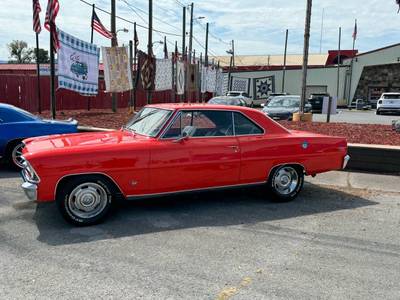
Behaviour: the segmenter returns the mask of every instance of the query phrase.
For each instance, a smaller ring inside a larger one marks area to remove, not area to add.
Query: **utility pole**
[[[115,0],[111,0],[111,35],[112,33],[111,45],[112,47],[116,47],[117,45],[116,26],[116,7]],[[111,94],[112,98],[112,111],[115,112],[117,111],[117,97],[116,93],[113,93]]]
[[[186,7],[183,7],[183,14],[182,33],[182,58],[183,62],[185,60],[186,52],[185,53],[186,45]],[[185,98],[186,94],[186,85],[185,83],[184,91],[183,95],[180,95],[180,101],[183,102]],[[184,80],[185,82],[186,84],[186,75]]]
[[[354,52],[355,48],[356,36],[357,35],[356,30],[355,31],[353,32],[353,36],[352,53],[351,63],[350,72],[349,87],[348,100],[347,98],[348,104],[349,105],[351,105],[351,98],[350,100],[351,95],[351,91],[352,87],[351,88],[352,83],[352,79],[354,63]],[[355,29],[356,29],[357,24],[357,18],[355,21]]]
[[[192,50],[193,32],[193,17],[194,3],[192,2],[190,6],[191,6],[190,24],[190,28],[189,45],[189,49],[188,60],[190,64],[192,61]]]
[[[148,22],[149,26],[148,33],[148,59],[151,59],[153,55],[153,49],[152,51],[153,44],[152,40],[153,20],[153,1],[151,0],[149,0],[149,17]],[[152,92],[150,88],[148,91],[147,89],[147,104],[151,104],[152,100]]]
[[[136,28],[136,22],[134,22],[134,58],[133,63],[135,72],[135,76],[133,90],[133,113],[136,109],[136,105],[137,87],[138,83],[137,82],[139,79],[138,72],[139,72],[138,68],[137,57],[137,52],[138,40]]]
[[[285,43],[284,54],[284,61],[282,77],[282,87],[281,92],[284,93],[285,89],[285,81],[286,69],[287,53],[288,35],[288,29],[286,29]]]
[[[131,39],[129,42],[129,46],[130,64],[130,69],[132,80],[132,84],[133,88],[130,92],[130,98],[129,109],[129,113],[133,113],[134,109],[133,110],[134,102],[134,95],[135,91],[134,87],[135,81],[133,74],[134,57],[133,42]]]
[[[323,35],[324,19],[324,9],[323,7],[322,14],[321,25],[320,40],[320,47],[319,52],[321,55],[322,51],[322,45]]]
[[[232,62],[233,67],[235,67],[235,51],[234,40],[232,40]]]
[[[55,119],[56,115],[56,106],[55,87],[55,66],[54,49],[57,45],[54,45],[53,36],[53,32],[56,30],[55,25],[53,21],[50,21],[50,100],[51,98],[50,104],[50,108],[52,115],[52,119]],[[52,7],[52,0],[50,0],[49,6]]]
[[[336,99],[338,102],[339,98],[339,94],[340,78],[340,74],[341,56],[341,27],[339,27],[339,31],[338,50],[338,56],[337,65],[337,84]],[[327,123],[331,122],[330,121],[331,109],[332,103],[332,99],[333,98],[329,97],[328,105],[327,118]]]
[[[300,108],[300,121],[301,119],[301,115],[305,114],[304,113],[304,108],[306,99],[307,81],[308,56],[309,50],[310,28],[311,22],[312,4],[312,0],[307,0],[307,6],[305,22],[304,44],[303,55],[302,77],[301,103]]]
[[[208,42],[209,28],[209,24],[207,21],[206,26],[206,32],[205,49],[205,65],[207,68],[208,64]]]

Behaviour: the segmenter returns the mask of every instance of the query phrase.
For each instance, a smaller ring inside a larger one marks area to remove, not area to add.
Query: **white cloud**
[[[289,53],[302,53],[304,22],[306,1],[290,0],[285,1],[277,0],[258,1],[252,0],[245,1],[233,0],[203,0],[195,2],[195,16],[203,16],[207,18],[200,21],[203,25],[208,21],[211,33],[209,47],[212,53],[222,55],[230,47],[212,36],[216,36],[225,41],[235,40],[236,54],[273,54],[282,52],[285,28],[289,28]],[[337,27],[342,26],[343,39],[341,47],[350,49],[352,42],[351,37],[355,18],[358,19],[358,34],[357,46],[361,51],[365,51],[397,42],[398,30],[400,23],[400,17],[397,13],[395,1],[367,0],[356,0],[344,2],[336,0],[326,0],[322,1],[314,1],[311,34],[311,52],[319,52],[320,31],[322,8],[325,12],[323,39],[323,51],[337,48]],[[15,39],[25,40],[33,47],[35,38],[32,29],[32,14],[31,1],[2,0],[2,9],[0,13],[0,60],[9,59],[6,44]],[[56,24],[64,30],[85,40],[90,40],[90,26],[91,8],[78,0],[60,0],[60,12]],[[160,20],[154,20],[155,28],[164,31],[181,34],[181,23],[182,7],[174,0],[154,0],[154,16]],[[136,8],[147,11],[147,1],[128,0],[136,13],[121,0],[117,0],[117,14],[139,24],[146,25],[142,18],[147,21],[148,16]],[[128,42],[133,36],[133,25],[117,19],[117,28],[127,27],[131,33],[119,33],[120,44]],[[194,36],[204,46],[205,37],[204,28],[194,22]],[[146,50],[147,40],[147,31],[138,27],[141,48]],[[40,39],[41,46],[47,48],[49,36],[47,31],[43,29]],[[169,36],[168,50],[173,51],[175,39],[181,47],[181,37]],[[99,45],[109,45],[110,41],[95,33],[94,42]],[[98,14],[105,26],[110,27],[110,16],[98,10]],[[94,0],[96,6],[109,10],[110,1]],[[41,18],[43,23],[47,1],[41,0],[42,10]],[[197,53],[205,51],[195,40],[193,45]],[[161,40],[163,35],[155,32],[152,40]],[[156,44],[156,54],[161,55],[163,47]],[[189,10],[186,17],[189,19]]]

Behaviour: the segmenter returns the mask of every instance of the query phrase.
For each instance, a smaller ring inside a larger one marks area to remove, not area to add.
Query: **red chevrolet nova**
[[[277,201],[289,201],[297,196],[303,185],[304,175],[310,175],[344,168],[349,158],[346,139],[286,129],[257,110],[241,107],[200,104],[159,104],[146,106],[122,129],[110,132],[57,135],[27,139],[23,150],[24,168],[21,172],[25,181],[22,186],[28,198],[42,202],[56,201],[60,211],[66,220],[78,225],[88,225],[100,222],[105,218],[115,198],[132,199],[192,191],[253,185],[266,185]]]

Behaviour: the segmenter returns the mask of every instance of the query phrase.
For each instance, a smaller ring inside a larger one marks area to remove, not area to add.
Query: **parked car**
[[[347,143],[344,138],[287,130],[259,111],[245,107],[201,104],[158,104],[145,106],[124,128],[111,132],[85,133],[25,139],[23,152],[24,166],[22,173],[24,180],[22,187],[29,199],[44,202],[55,200],[61,213],[66,220],[77,225],[88,225],[98,223],[105,218],[115,200],[131,200],[186,192],[257,185],[268,186],[277,201],[292,201],[302,189],[304,176],[345,168],[348,159],[347,152]]]
[[[377,102],[377,106],[376,113],[377,115],[382,114],[387,112],[390,113],[399,113],[400,111],[400,93],[383,93],[380,98]]]
[[[244,100],[239,97],[223,96],[217,96],[219,97],[214,97],[209,100],[208,103],[209,104],[227,105],[240,106],[247,106],[247,104]]]
[[[227,96],[234,97],[244,100],[246,104],[246,106],[251,107],[252,107],[255,105],[254,100],[249,97],[248,93],[240,91],[228,91],[226,95]]]
[[[292,95],[288,96],[276,96],[265,106],[262,111],[271,118],[275,120],[292,120],[293,114],[300,110],[300,96]],[[311,106],[309,103],[305,103],[305,112],[311,112]]]
[[[317,93],[315,94],[311,94],[308,100],[308,102],[311,106],[312,107],[311,110],[313,113],[322,113],[323,103],[323,99],[326,97],[330,97],[330,95],[326,93]]]
[[[33,137],[53,134],[72,133],[77,132],[77,121],[73,120],[65,121],[46,120],[32,114],[24,110],[8,104],[0,103],[0,156],[10,164],[17,168],[22,168],[21,154],[23,145],[22,140],[29,137]]]

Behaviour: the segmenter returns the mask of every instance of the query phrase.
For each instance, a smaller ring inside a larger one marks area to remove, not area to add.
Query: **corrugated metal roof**
[[[282,66],[284,63],[284,55],[252,55],[248,56],[240,55],[236,55],[235,58],[235,66]],[[324,66],[326,63],[329,54],[309,54],[309,65],[320,66]],[[303,61],[303,55],[295,55],[291,54],[287,56],[286,64],[289,66],[301,66]],[[214,58],[215,62],[220,61],[220,66],[224,67],[229,66],[230,56],[212,56],[211,59]]]

